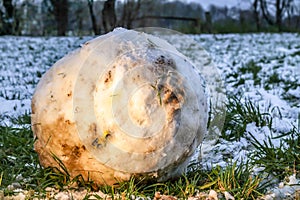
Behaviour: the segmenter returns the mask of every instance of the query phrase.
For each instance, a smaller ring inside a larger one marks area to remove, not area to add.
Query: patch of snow
[[[267,200],[288,199],[286,198],[293,199],[297,199],[296,194],[297,196],[300,191],[300,180],[298,180],[295,173],[288,178],[289,180],[288,182],[284,183],[283,182],[279,183],[277,187],[274,188],[267,192],[268,194],[262,197],[261,199]]]

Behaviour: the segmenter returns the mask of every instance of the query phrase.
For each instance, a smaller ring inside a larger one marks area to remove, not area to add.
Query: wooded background
[[[249,3],[249,8],[210,6],[208,10],[204,10],[200,4],[181,1],[155,0],[91,0],[0,0],[0,35],[18,35],[41,36],[56,35],[60,36],[71,35],[89,35],[93,34],[97,35],[105,33],[119,26],[127,28],[147,27],[151,26],[168,28],[177,30],[186,33],[226,33],[235,32],[239,33],[250,32],[300,32],[300,0],[247,0]]]

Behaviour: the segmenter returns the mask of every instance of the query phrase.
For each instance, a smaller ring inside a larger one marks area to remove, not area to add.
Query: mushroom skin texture
[[[41,165],[45,167],[59,167],[58,158],[63,164],[72,178],[80,174],[85,178],[92,180],[98,184],[112,185],[120,181],[125,181],[133,177],[162,181],[179,176],[184,173],[192,155],[201,142],[206,132],[208,116],[208,107],[204,81],[198,70],[180,53],[171,45],[158,37],[135,31],[118,28],[113,31],[85,43],[82,47],[67,55],[55,63],[44,75],[38,84],[32,99],[32,128],[36,140],[34,146],[35,150],[38,154]]]

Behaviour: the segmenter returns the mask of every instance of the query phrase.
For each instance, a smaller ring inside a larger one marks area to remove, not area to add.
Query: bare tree
[[[134,20],[138,18],[138,16],[141,6],[141,0],[125,0],[123,4],[123,8],[122,15],[120,22],[119,21],[120,26],[121,26],[125,27],[129,29],[132,28],[132,24]]]
[[[61,36],[65,36],[66,34],[67,29],[68,25],[68,18],[69,4],[68,0],[50,0],[52,7],[51,11],[54,15],[56,23],[57,29],[57,35]]]
[[[115,4],[115,0],[106,0],[104,4],[104,6],[102,12],[102,20],[105,33],[106,32],[108,32],[112,30],[116,27],[116,21]]]
[[[264,0],[259,0],[262,13],[263,16],[266,21],[271,25],[276,25],[279,31],[282,31],[282,23],[284,15],[289,8],[293,0],[274,0],[270,1]],[[275,13],[275,17],[273,14],[271,13]]]
[[[93,7],[94,3],[94,0],[86,0],[88,1],[88,5],[91,19],[92,23],[93,30],[95,35],[99,35],[100,33],[100,28],[98,28],[97,21],[95,16]]]

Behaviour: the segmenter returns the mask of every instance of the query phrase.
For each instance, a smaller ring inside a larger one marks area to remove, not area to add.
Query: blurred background
[[[110,31],[115,27],[135,28],[140,27],[147,27],[151,26],[169,28],[185,33],[195,34],[200,33],[235,33],[258,32],[300,32],[300,0],[217,0],[213,1],[201,0],[102,0],[0,0],[0,35],[51,36],[55,35],[64,36],[99,35]]]

